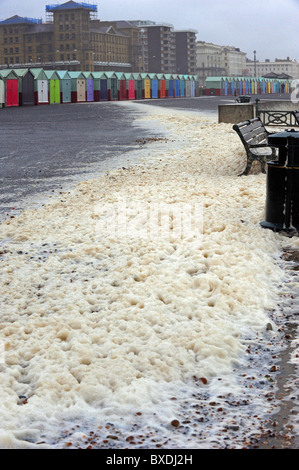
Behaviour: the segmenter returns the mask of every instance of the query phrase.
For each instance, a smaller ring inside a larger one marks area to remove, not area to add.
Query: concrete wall
[[[218,122],[229,123],[239,123],[256,117],[256,104],[255,100],[250,103],[238,103],[222,105],[218,105]],[[295,110],[299,108],[299,103],[294,103],[290,100],[263,100],[261,99],[258,104],[259,110],[268,111],[288,111]]]
[[[255,117],[255,103],[237,103],[233,104],[219,105],[218,108],[218,123],[239,123]]]
[[[259,110],[263,110],[272,111],[270,110],[277,111],[288,111],[295,110],[299,108],[299,103],[293,103],[290,99],[288,100],[270,100],[272,99],[267,100],[263,100],[261,99],[258,103]]]

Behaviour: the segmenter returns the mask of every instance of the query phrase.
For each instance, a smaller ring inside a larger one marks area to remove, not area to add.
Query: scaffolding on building
[[[96,3],[74,2],[70,2],[68,3],[73,3],[73,5],[67,6],[67,4],[52,4],[46,5],[46,22],[48,23],[52,23],[53,21],[53,12],[60,9],[62,10],[64,5],[66,6],[65,10],[73,9],[77,7],[81,7],[90,10],[90,16],[92,20],[94,20],[98,19],[98,7]]]

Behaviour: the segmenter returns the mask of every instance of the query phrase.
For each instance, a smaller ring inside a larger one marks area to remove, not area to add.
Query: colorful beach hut
[[[107,71],[109,72],[105,72],[106,77],[107,75],[108,81],[108,99],[109,101],[113,101],[118,100],[118,78],[115,72],[111,71]]]
[[[185,97],[185,79],[184,75],[179,75],[180,91],[179,96],[181,97]]]
[[[34,91],[34,77],[32,73],[29,69],[14,69],[14,71],[18,77],[19,81],[19,106],[33,105],[35,104]]]
[[[174,97],[179,97],[180,95],[180,79],[178,75],[175,75],[174,78]]]
[[[142,80],[142,90],[143,88],[142,94],[144,99],[150,99],[151,97],[151,79],[149,75],[150,74],[144,73],[141,74]]]
[[[71,101],[72,103],[81,102],[85,102],[86,100],[86,80],[84,75],[83,72],[79,72],[70,71],[69,73],[71,80]]]
[[[100,71],[96,71],[98,72],[92,72],[93,79],[94,93],[94,101],[99,102],[101,98],[100,93],[101,93],[100,84],[101,77],[104,76],[104,72]],[[107,80],[106,78],[106,82],[107,84]],[[106,99],[107,101],[107,96]]]
[[[158,76],[155,74],[148,74],[149,76],[151,87],[151,98],[153,99],[157,99],[159,96]]]
[[[133,75],[135,86],[135,99],[142,99],[142,75],[139,73],[134,73],[131,75]]]
[[[197,77],[193,77],[192,75],[191,80],[191,97],[195,97],[196,95],[196,89],[200,88],[198,87],[196,87],[197,79]]]
[[[136,99],[135,98],[135,79],[133,74],[131,73],[125,73],[126,81],[126,87],[127,95],[127,99],[132,100]]]
[[[189,75],[184,75],[185,85],[185,96],[187,97],[191,97],[191,79]]]
[[[117,81],[118,91],[118,100],[126,100],[127,98],[127,91],[126,76],[124,73],[120,72],[116,72]]]
[[[158,97],[161,98],[165,98],[166,96],[166,78],[165,74],[159,74],[157,75],[158,83]]]
[[[169,95],[169,81],[171,77],[171,74],[164,74],[165,82],[165,97],[167,98]]]
[[[86,80],[86,100],[87,102],[91,102],[94,101],[94,78],[92,73],[90,72],[83,72],[83,74]]]
[[[4,83],[5,91],[5,105],[8,107],[19,106],[19,81],[18,77],[14,71],[10,69],[3,69],[5,70],[0,70],[0,76],[2,79]]]
[[[60,103],[71,103],[71,87],[72,83],[71,82],[71,78],[67,70],[64,71],[57,71],[57,74],[59,78],[60,82]]]
[[[42,68],[32,68],[30,70],[34,77],[34,84],[35,104],[38,105],[44,105],[49,104],[48,87],[48,80],[47,76]]]
[[[45,70],[45,73],[47,77],[48,81],[49,101],[50,104],[60,104],[60,80],[59,76],[56,71],[52,70]]]
[[[175,77],[172,73],[169,77],[168,84],[168,97],[173,98],[174,96],[174,81]]]

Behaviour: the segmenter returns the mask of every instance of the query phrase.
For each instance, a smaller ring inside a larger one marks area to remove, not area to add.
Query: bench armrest
[[[249,147],[252,148],[258,148],[265,147],[269,147],[273,149],[275,149],[275,147],[272,147],[268,144],[250,144]]]
[[[273,147],[267,144],[252,144],[254,145],[249,145],[249,148],[267,148],[271,149],[271,154],[272,156],[276,156],[277,152],[277,148],[275,147]]]

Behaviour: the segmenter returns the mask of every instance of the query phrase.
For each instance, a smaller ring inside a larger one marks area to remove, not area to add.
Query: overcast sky
[[[277,58],[295,58],[299,63],[299,0],[82,0],[98,6],[98,18],[104,20],[136,19],[147,20],[172,24],[176,30],[183,29],[194,29],[198,31],[197,39],[222,45],[229,45],[237,47],[247,53],[247,57],[253,59],[253,50],[257,50],[257,59],[262,61],[266,58],[273,60]],[[5,19],[15,15],[45,19],[45,5],[66,3],[62,0],[0,0],[0,19]]]

